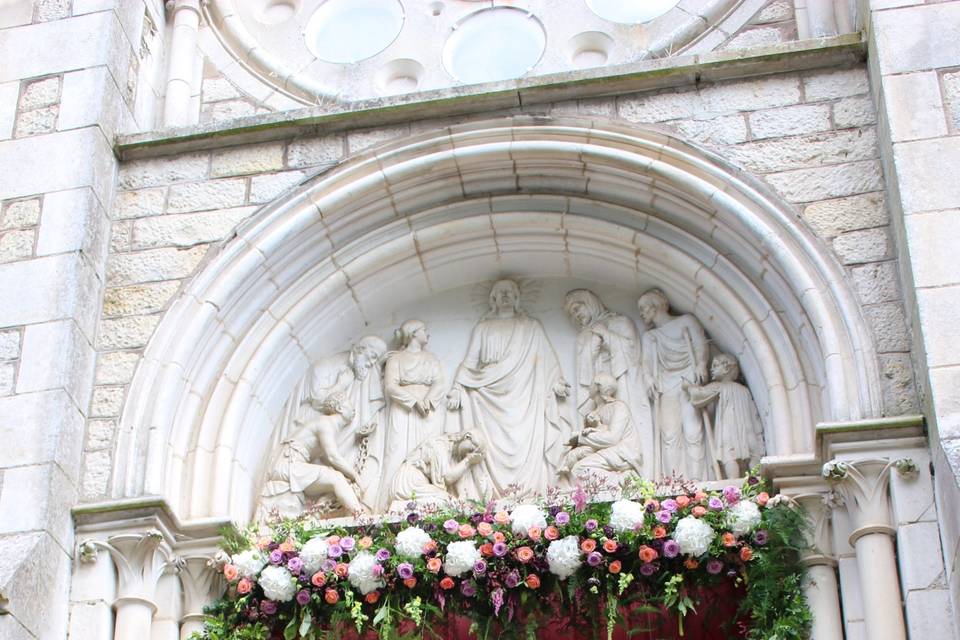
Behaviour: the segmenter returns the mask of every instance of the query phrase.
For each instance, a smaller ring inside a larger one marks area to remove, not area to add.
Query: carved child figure
[[[294,431],[285,441],[268,474],[259,511],[259,520],[275,511],[282,517],[293,517],[303,512],[307,497],[314,498],[332,496],[351,514],[365,510],[355,492],[357,473],[337,449],[337,438],[341,430],[354,419],[354,410],[346,396],[341,393],[334,393],[315,405],[319,413],[307,420],[297,422]]]
[[[756,406],[748,388],[737,381],[741,373],[736,358],[728,354],[718,354],[712,361],[710,370],[712,382],[701,386],[684,383],[683,387],[696,407],[701,408],[716,400],[715,435],[715,455],[727,478],[737,478],[745,472],[744,463],[749,467],[757,465],[764,452],[763,432]]]

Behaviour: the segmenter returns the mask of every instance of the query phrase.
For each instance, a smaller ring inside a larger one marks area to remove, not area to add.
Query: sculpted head
[[[462,459],[471,453],[476,452],[483,453],[485,449],[485,443],[480,435],[477,431],[469,430],[458,435],[454,442],[454,450],[458,459]]]
[[[355,414],[355,410],[347,396],[339,392],[333,392],[321,402],[319,407],[321,412],[326,415],[341,415],[346,424],[353,420]]]
[[[735,357],[729,354],[719,354],[713,358],[710,370],[711,378],[716,381],[722,381],[726,382],[738,380],[740,373],[739,365]]]
[[[395,338],[401,347],[406,348],[413,340],[417,340],[421,346],[426,344],[429,338],[426,325],[423,321],[416,319],[410,319],[403,323],[399,329],[395,332]]]
[[[659,313],[668,311],[669,307],[669,302],[665,294],[660,289],[651,289],[642,295],[638,301],[638,305],[643,321],[648,324],[652,323]]]
[[[598,399],[608,400],[615,398],[618,390],[618,382],[611,374],[605,373],[600,373],[595,376],[593,380],[593,392]]]
[[[357,341],[352,348],[350,359],[352,368],[359,379],[365,379],[370,368],[377,365],[385,355],[387,350],[387,345],[380,337],[372,336],[366,336]]]
[[[586,289],[576,289],[566,293],[565,304],[565,310],[568,316],[575,326],[582,329],[588,327],[605,313],[606,309],[596,294]]]
[[[512,310],[513,314],[519,312],[520,306],[520,289],[518,284],[514,281],[510,279],[503,279],[496,282],[491,289],[489,296],[490,307],[493,312],[503,312]]]

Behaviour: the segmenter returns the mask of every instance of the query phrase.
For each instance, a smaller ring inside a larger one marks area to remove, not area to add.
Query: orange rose
[[[441,588],[445,590],[451,590],[455,585],[453,579],[446,575],[439,583]]]
[[[613,553],[617,550],[618,546],[617,542],[612,539],[606,539],[603,543],[603,550],[608,553]]]
[[[372,538],[368,536],[363,536],[357,543],[360,549],[368,549],[372,546],[373,542]]]
[[[531,527],[528,531],[528,535],[530,539],[536,541],[540,540],[542,532],[539,527]]]
[[[698,518],[702,517],[707,514],[707,510],[704,506],[697,505],[691,511],[692,515]]]
[[[620,574],[622,567],[620,560],[614,560],[609,565],[608,569],[611,574]]]
[[[532,589],[538,589],[541,584],[539,577],[535,574],[530,574],[526,577],[525,582],[528,587]]]
[[[491,524],[486,522],[481,522],[477,524],[477,529],[480,534],[485,537],[489,536],[493,532],[493,528]]]
[[[666,537],[667,533],[666,529],[661,526],[656,526],[653,530],[653,537],[656,539],[661,539]]]
[[[428,554],[437,551],[438,547],[437,542],[432,539],[424,544],[423,549],[424,554]]]
[[[239,572],[238,568],[232,564],[226,564],[223,568],[223,572],[226,579],[231,582],[237,579]]]
[[[344,563],[338,563],[335,567],[334,571],[337,576],[341,578],[346,578],[349,572],[348,565]]]
[[[690,500],[688,496],[684,495],[680,495],[675,498],[675,500],[679,508],[685,508],[690,504]]]
[[[430,558],[427,562],[427,569],[431,572],[435,574],[439,572],[442,566],[442,562],[439,558],[433,557],[435,558]]]
[[[770,498],[769,494],[766,492],[762,492],[756,496],[756,501],[759,506],[763,507],[766,505]]]
[[[242,595],[248,594],[252,590],[253,584],[249,579],[244,578],[240,580],[237,586],[237,592]]]
[[[364,598],[365,601],[370,604],[375,604],[379,600],[380,596],[379,591],[375,591],[369,592]]]
[[[334,589],[329,589],[329,588],[325,590],[324,599],[326,603],[331,605],[336,604],[339,600],[339,596],[338,592]]]
[[[593,552],[596,548],[596,541],[590,538],[587,538],[582,541],[580,545],[581,551],[586,554]]]
[[[505,540],[505,536],[502,532],[498,531],[497,531],[493,533],[493,538],[494,542],[504,542]]]
[[[722,544],[726,547],[731,547],[736,546],[737,542],[735,537],[732,532],[727,532],[722,535]]]
[[[740,559],[745,562],[750,561],[753,557],[753,552],[751,548],[747,546],[745,546],[740,549]]]
[[[543,533],[544,537],[548,540],[556,540],[559,536],[559,531],[556,527],[551,525],[546,528]]]
[[[516,555],[519,560],[524,563],[531,561],[534,557],[534,553],[532,549],[528,546],[524,546],[516,549]]]
[[[417,584],[417,577],[411,577],[403,580],[403,584],[409,589],[413,589]]]
[[[502,525],[509,523],[510,519],[508,514],[504,511],[498,511],[494,517],[495,522]]]
[[[326,576],[324,572],[318,571],[311,576],[311,583],[315,586],[319,588],[325,585],[327,580]]]
[[[694,496],[694,500],[697,502],[702,502],[708,498],[706,497],[708,497],[706,493],[702,491],[697,491]]]
[[[485,543],[479,547],[479,552],[484,556],[489,557],[493,555],[493,543]]]
[[[326,542],[330,545],[338,544],[340,540],[340,536],[336,535],[330,535],[326,540]]]
[[[659,556],[658,552],[654,549],[646,545],[642,545],[639,549],[639,553],[638,554],[641,560],[646,563],[652,562],[658,558]]]
[[[458,530],[458,534],[460,538],[469,538],[475,535],[476,531],[470,524],[461,524]]]
[[[693,570],[699,567],[699,562],[695,558],[689,557],[684,561],[684,565],[688,570]]]
[[[288,539],[280,544],[279,548],[282,552],[287,553],[291,552],[295,550],[295,546],[292,540]]]

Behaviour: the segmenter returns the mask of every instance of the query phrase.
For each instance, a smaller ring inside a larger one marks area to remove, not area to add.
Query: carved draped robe
[[[472,333],[467,355],[457,371],[455,383],[461,387],[460,430],[475,429],[481,432],[486,442],[483,471],[490,477],[495,495],[502,495],[509,485],[517,485],[524,490],[542,493],[554,477],[561,453],[561,444],[567,438],[568,425],[560,418],[559,404],[552,387],[563,379],[558,358],[539,321],[523,315],[507,318],[489,318],[481,320]]]

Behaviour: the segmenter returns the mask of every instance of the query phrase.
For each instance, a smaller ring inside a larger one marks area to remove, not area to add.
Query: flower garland
[[[684,615],[698,606],[697,594],[715,584],[732,583],[744,591],[738,618],[746,622],[748,640],[799,640],[806,639],[811,615],[801,593],[798,552],[803,546],[804,518],[795,505],[777,495],[772,499],[752,476],[739,488],[731,486],[715,493],[686,487],[667,499],[654,497],[653,485],[638,480],[622,499],[609,503],[589,502],[579,488],[572,503],[521,504],[508,511],[489,507],[469,514],[451,511],[426,514],[410,511],[405,521],[329,529],[308,518],[275,523],[267,536],[252,530],[225,538],[225,550],[233,555],[222,570],[228,586],[225,596],[208,609],[204,640],[261,640],[336,637],[348,629],[373,630],[382,638],[414,637],[451,614],[467,617],[478,636],[530,635],[548,620],[606,628],[608,639],[639,602],[647,612],[664,608],[678,617],[680,636]]]

